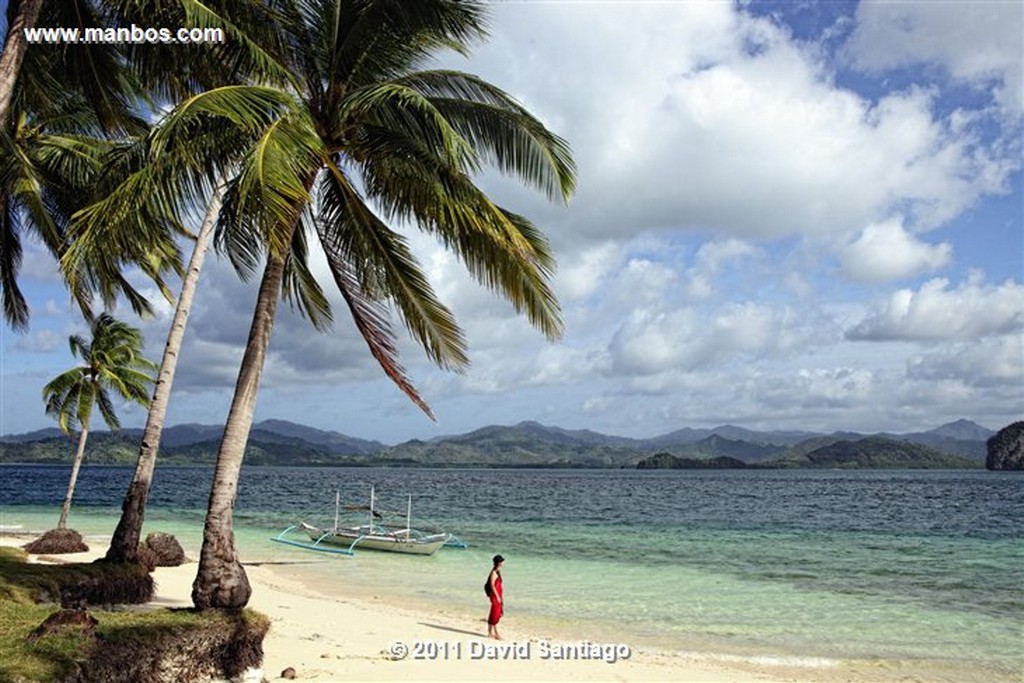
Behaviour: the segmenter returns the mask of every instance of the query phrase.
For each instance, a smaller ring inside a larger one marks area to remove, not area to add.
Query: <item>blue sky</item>
[[[554,284],[563,308],[567,333],[552,345],[495,296],[473,283],[456,261],[414,230],[408,232],[434,285],[466,329],[473,366],[461,376],[436,371],[410,342],[404,345],[404,364],[438,418],[433,424],[386,381],[339,311],[335,331],[324,336],[284,307],[275,330],[256,419],[281,418],[389,443],[527,420],[638,437],[728,423],[755,429],[917,431],[963,417],[995,429],[1024,416],[1024,197],[1022,193],[1022,3],[977,1],[881,3],[510,2],[492,4],[492,37],[468,58],[447,57],[442,65],[476,73],[507,90],[570,142],[579,166],[578,194],[564,207],[490,174],[481,181],[501,203],[532,218],[551,238],[560,265]],[[256,292],[214,258],[204,273],[172,399],[169,422],[219,423],[226,414]],[[21,278],[34,312],[28,334],[1,333],[0,434],[49,427],[39,392],[49,378],[72,364],[66,336],[84,330],[42,249],[29,245]],[[160,357],[170,308],[153,320],[136,321],[124,307],[118,313],[143,327],[151,357]],[[141,425],[143,413],[125,407],[123,424]]]

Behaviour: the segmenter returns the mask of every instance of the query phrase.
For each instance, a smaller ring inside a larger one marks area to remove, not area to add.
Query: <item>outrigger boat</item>
[[[404,525],[387,523],[385,513],[375,510],[375,490],[371,487],[369,506],[348,506],[348,510],[359,509],[369,511],[369,523],[350,526],[339,525],[340,494],[336,493],[334,524],[332,528],[324,528],[302,521],[287,528],[271,540],[281,543],[317,551],[353,555],[356,548],[422,555],[432,555],[442,547],[466,548],[467,544],[456,535],[443,531],[425,531],[413,528],[411,524],[411,495],[409,498]],[[293,540],[287,536],[297,531],[309,536],[309,542]]]

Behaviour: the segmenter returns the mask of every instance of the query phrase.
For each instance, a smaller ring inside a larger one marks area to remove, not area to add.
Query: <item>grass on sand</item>
[[[53,565],[28,563],[24,552],[14,548],[0,548],[0,683],[46,683],[60,681],[124,681],[147,680],[157,672],[176,680],[191,680],[205,676],[235,675],[262,662],[262,640],[269,625],[267,618],[252,611],[231,612],[152,608],[146,605],[123,605],[138,601],[141,568],[103,563]],[[65,624],[40,632],[44,621],[67,617]],[[63,610],[60,605],[79,608],[102,603],[103,608]],[[152,579],[145,573],[149,588],[152,593]]]

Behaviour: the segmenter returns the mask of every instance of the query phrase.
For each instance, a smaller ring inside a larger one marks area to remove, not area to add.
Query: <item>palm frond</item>
[[[188,137],[203,125],[205,118],[222,119],[231,123],[234,127],[251,135],[259,135],[267,126],[272,124],[289,110],[295,110],[295,102],[289,94],[276,88],[248,85],[230,85],[204,91],[184,101],[173,109],[156,129],[152,139],[152,152],[158,156],[176,140]]]
[[[62,261],[62,270],[69,283],[74,284],[82,277],[101,290],[105,302],[110,303],[114,295],[123,293],[137,311],[144,300],[115,275],[127,264],[137,264],[170,300],[162,275],[169,271],[182,272],[181,257],[173,234],[187,233],[183,218],[205,202],[213,184],[232,167],[261,123],[271,120],[272,114],[257,114],[257,120],[239,126],[228,118],[196,113],[205,106],[201,104],[191,114],[179,111],[162,121],[148,140],[131,141],[112,147],[104,157],[104,171],[97,181],[103,198],[73,216],[69,232],[71,243]],[[248,102],[257,110],[266,100]],[[248,92],[239,96],[245,101]]]
[[[373,299],[389,298],[401,314],[405,325],[433,362],[445,369],[460,370],[468,365],[464,337],[452,314],[437,298],[402,236],[392,230],[369,209],[338,167],[331,163],[320,187],[321,200],[318,229],[325,252],[342,255],[359,265],[360,288]]]
[[[75,43],[37,44],[27,51],[16,85],[15,105],[18,110],[49,116],[73,109],[85,108],[91,113],[99,129],[111,134],[134,134],[143,131],[146,123],[135,113],[149,104],[145,89],[127,68],[121,47],[112,43],[79,41]],[[38,25],[84,29],[107,25],[106,18],[97,12],[98,3],[87,0],[64,0],[44,3]]]
[[[477,168],[478,162],[474,150],[434,105],[429,99],[415,89],[399,83],[389,82],[371,85],[353,92],[347,96],[338,114],[338,121],[354,120],[374,124],[391,131],[396,135],[403,135],[425,145],[445,160],[448,165],[462,169]]]
[[[296,309],[313,324],[314,328],[321,332],[326,331],[331,327],[333,320],[330,304],[316,279],[309,268],[309,248],[306,234],[316,234],[308,212],[304,212],[302,218],[302,226],[295,231],[290,251],[286,259],[282,291],[284,298]]]
[[[274,255],[284,257],[291,245],[291,237],[303,209],[311,200],[309,191],[326,157],[326,152],[312,122],[300,113],[282,117],[266,128],[245,158],[241,160],[233,189],[238,194],[232,198],[232,210],[237,212],[238,220],[248,221],[250,230],[258,230],[262,243]]]
[[[476,76],[456,71],[438,70],[419,72],[402,77],[398,82],[422,93],[459,134],[485,162],[490,163],[506,174],[518,177],[547,194],[550,199],[559,197],[567,201],[575,189],[576,168],[567,142],[550,131],[507,93]]]
[[[100,386],[95,393],[95,402],[100,411],[101,417],[111,430],[116,430],[120,428],[120,423],[118,418],[112,401],[108,392]],[[87,420],[81,424],[88,425]]]
[[[343,92],[369,83],[378,82],[406,72],[435,57],[438,51],[446,49],[466,54],[470,45],[483,39],[486,33],[484,4],[476,1],[420,0],[412,3],[395,0],[368,0],[361,2],[346,2],[342,0],[332,0],[323,15],[339,17],[330,50],[332,82],[336,84],[335,92]]]
[[[226,255],[236,272],[243,281],[248,281],[256,270],[264,252],[264,246],[261,240],[258,223],[240,209],[240,195],[237,177],[229,181],[226,186],[222,208],[219,214],[214,234],[214,247],[219,254]]]
[[[283,49],[280,32],[275,29],[281,24],[281,16],[272,3],[254,2],[205,2],[198,0],[178,0],[184,10],[186,26],[205,29],[214,28],[223,30],[226,38],[224,43],[205,46],[207,61],[227,68],[230,74],[257,82],[270,82],[296,88],[295,74],[288,70],[280,58]]]
[[[92,410],[95,404],[97,397],[98,386],[93,382],[87,379],[78,384],[74,389],[75,398],[73,400],[74,412],[73,416],[69,414],[62,415],[65,425],[69,426],[76,422],[81,428],[86,429],[89,427],[91,418]],[[64,432],[68,431],[67,427],[64,427]]]
[[[473,276],[485,286],[504,295],[517,310],[525,312],[531,323],[551,339],[557,339],[563,331],[558,302],[549,284],[555,268],[554,257],[543,234],[526,219],[495,205],[465,174],[447,167],[424,146],[415,146],[408,138],[391,136],[388,131],[367,131],[374,153],[367,156],[372,160],[362,165],[365,187],[388,219],[412,222],[436,236],[462,259]]]
[[[432,410],[412,384],[399,360],[397,342],[389,320],[388,309],[384,302],[367,294],[360,282],[361,269],[345,251],[342,241],[322,234],[321,239],[333,279],[348,307],[354,324],[366,343],[372,355],[385,373],[405,395],[429,417],[435,419]]]
[[[27,329],[30,315],[28,304],[18,285],[17,276],[20,270],[22,258],[22,250],[20,236],[20,221],[15,207],[0,193],[0,289],[2,293],[4,316],[14,329],[21,331]]]

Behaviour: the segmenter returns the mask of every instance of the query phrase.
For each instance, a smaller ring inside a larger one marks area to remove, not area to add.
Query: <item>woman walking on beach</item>
[[[497,625],[503,615],[503,589],[501,569],[505,560],[500,554],[493,557],[493,567],[488,576],[485,586],[485,591],[490,599],[491,605],[488,617],[488,637],[501,640]]]

